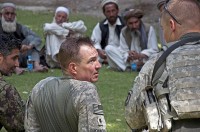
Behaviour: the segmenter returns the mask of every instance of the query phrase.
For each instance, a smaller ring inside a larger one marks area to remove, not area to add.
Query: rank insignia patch
[[[104,115],[103,110],[103,106],[102,105],[94,104],[93,105],[93,114],[102,115]]]

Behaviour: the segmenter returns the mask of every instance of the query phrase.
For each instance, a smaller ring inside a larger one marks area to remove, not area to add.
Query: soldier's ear
[[[170,27],[172,31],[175,31],[176,27],[175,21],[172,19],[170,19]]]
[[[68,66],[68,71],[71,75],[76,76],[77,72],[77,67],[76,63],[72,62],[70,62],[70,64]]]

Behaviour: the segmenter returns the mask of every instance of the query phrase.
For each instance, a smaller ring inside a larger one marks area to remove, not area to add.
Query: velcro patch
[[[93,105],[93,114],[102,115],[104,115],[103,110],[103,106],[102,105],[94,104]]]

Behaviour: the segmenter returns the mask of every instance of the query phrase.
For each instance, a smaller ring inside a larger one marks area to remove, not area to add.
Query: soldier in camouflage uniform
[[[3,75],[8,76],[12,75],[11,74],[17,66],[19,66],[18,58],[19,56],[19,50],[21,47],[21,42],[18,41],[14,38],[5,36],[1,34],[0,37],[0,74],[1,72],[0,79],[0,130],[3,126],[7,131],[11,132],[24,131],[24,113],[25,109],[24,108],[24,104],[18,92],[15,87],[9,84],[3,79]]]
[[[47,132],[51,131],[58,132],[62,132],[66,131],[71,132],[106,132],[106,125],[104,117],[103,109],[98,95],[96,86],[91,82],[96,82],[99,76],[98,72],[101,66],[98,60],[98,53],[89,38],[67,38],[61,45],[60,50],[58,54],[58,58],[62,70],[64,75],[63,77],[49,77],[43,80],[36,84],[31,93],[28,100],[26,105],[25,122],[25,128],[27,132],[36,131],[43,131]]]
[[[200,6],[196,0],[170,0],[165,3],[165,8],[164,6],[163,11],[161,14],[161,25],[163,29],[165,39],[168,47],[185,38],[194,37],[200,37]],[[146,62],[139,74],[135,79],[133,88],[129,92],[126,100],[125,107],[125,117],[128,124],[131,128],[139,131],[147,126],[147,122],[145,121],[144,108],[145,97],[143,93],[148,81],[151,80],[152,74],[154,67],[155,63],[159,57],[162,53],[153,56],[148,62]],[[178,62],[186,60],[187,54],[184,58],[181,53],[189,51],[194,50],[196,62],[200,60],[200,40],[192,43],[187,43],[181,46],[176,49],[167,57],[166,62],[166,69],[168,69],[168,72],[171,72],[171,68]],[[200,119],[199,118],[195,119],[177,120],[172,120],[172,131],[200,131]],[[193,14],[191,16],[191,11],[189,11],[188,6],[192,10]],[[196,73],[199,73],[198,67],[200,66],[198,62],[197,70]],[[167,107],[168,104],[163,103],[163,107]],[[190,60],[194,60],[194,58],[190,58]],[[184,65],[187,63],[181,63]],[[190,77],[190,75],[187,76]]]

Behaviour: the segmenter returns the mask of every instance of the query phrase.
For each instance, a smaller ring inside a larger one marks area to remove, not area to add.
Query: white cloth
[[[108,24],[109,30],[108,46],[109,45],[113,45],[111,46],[118,47],[119,45],[119,39],[115,31],[116,24],[117,25],[122,25],[122,24],[119,19],[119,17],[114,25],[111,25],[108,21],[107,19],[104,23],[104,24]],[[94,28],[92,33],[91,38],[95,43],[94,45],[96,49],[102,49],[101,44],[100,45],[102,38],[101,39],[102,34],[101,36],[102,33],[101,30],[99,26],[99,22]]]
[[[125,39],[121,33],[120,36],[120,46],[116,48],[116,47],[111,46],[111,45],[106,48],[106,50],[105,50],[108,57],[108,62],[110,66],[111,67],[119,69],[119,68],[125,71],[127,67],[127,66],[131,65],[127,62],[128,56],[128,52],[129,50],[128,45],[125,40]],[[141,50],[139,37],[134,36],[134,34],[132,34],[131,50],[133,50],[137,52],[137,53],[141,53],[144,54],[149,57],[153,54],[159,52],[158,47],[156,35],[154,28],[151,25],[149,31],[148,36],[147,49]]]
[[[3,3],[2,5],[2,9],[7,7],[11,7],[15,9],[16,9],[16,5],[13,3]]]
[[[66,23],[62,23],[62,25],[59,25],[55,23],[46,23],[44,26],[44,31],[46,38],[46,45],[45,43],[46,49],[46,55],[48,56],[47,61],[48,64],[50,64],[50,62],[57,62],[57,60],[56,55],[58,54],[60,47],[60,46],[67,36],[69,36],[70,30],[74,32],[76,34],[74,35],[79,35],[83,33],[87,30],[86,26],[85,26],[83,21],[79,20],[80,21]]]
[[[101,3],[102,8],[105,4],[110,3],[114,3],[118,5],[118,0],[102,0]]]
[[[60,6],[60,7],[57,8],[55,12],[56,13],[61,12],[65,12],[69,17],[69,12],[68,8]]]

